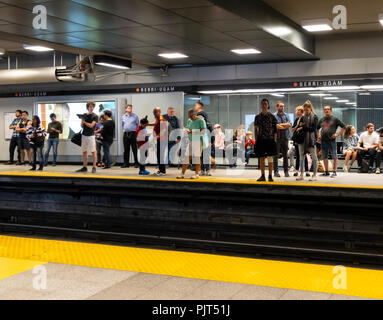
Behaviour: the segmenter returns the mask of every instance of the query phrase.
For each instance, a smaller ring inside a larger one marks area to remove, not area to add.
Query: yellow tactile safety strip
[[[57,263],[140,272],[210,280],[231,282],[329,293],[383,299],[383,271],[353,268],[337,269],[331,266],[242,258],[205,254],[115,246],[73,242],[4,236],[0,236],[0,256],[11,258],[36,260]]]
[[[46,263],[44,262],[36,261],[32,260],[28,260],[9,258],[0,257],[0,279],[2,279],[30,270],[39,265],[42,265]]]
[[[0,172],[0,176],[32,176],[47,177],[70,178],[84,178],[105,179],[128,180],[143,180],[154,181],[156,180],[178,182],[188,182],[193,183],[197,182],[210,183],[223,183],[246,184],[270,185],[291,186],[325,187],[338,188],[358,188],[383,190],[383,186],[342,184],[328,184],[312,182],[314,183],[301,183],[279,182],[256,182],[257,178],[252,179],[250,178],[237,178],[229,177],[231,178],[211,177],[201,177],[195,180],[189,179],[182,179],[158,177],[140,177],[128,176],[84,174],[71,174],[60,172],[31,172],[9,171]]]

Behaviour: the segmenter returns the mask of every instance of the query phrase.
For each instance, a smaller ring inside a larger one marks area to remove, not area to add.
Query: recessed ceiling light
[[[0,55],[4,55],[5,53],[5,49],[0,48]]]
[[[336,97],[325,97],[324,100],[337,100],[340,98]]]
[[[357,104],[353,102],[350,102],[346,103],[346,105],[355,105]]]
[[[40,46],[35,46],[27,45],[23,45],[24,49],[38,52],[43,52],[54,51],[54,49],[46,47]]]
[[[188,56],[181,53],[174,52],[176,53],[163,53],[158,55],[162,57],[164,57],[162,58],[173,59],[188,58]]]
[[[348,100],[336,100],[336,102],[341,103],[346,103],[350,101]]]
[[[103,62],[99,62],[95,63],[95,64],[103,66],[108,67],[119,69],[130,69],[130,68],[125,66],[114,64],[107,63]]]
[[[236,49],[230,50],[233,52],[237,54],[243,55],[246,54],[258,54],[262,53],[258,50],[253,48],[248,48],[250,49]]]
[[[286,27],[275,27],[273,28],[266,28],[265,30],[270,33],[276,36],[284,36],[292,33],[292,30]]]
[[[333,30],[331,23],[329,19],[317,19],[315,20],[306,20],[302,21],[302,27],[308,31],[311,32],[315,32],[328,31]]]

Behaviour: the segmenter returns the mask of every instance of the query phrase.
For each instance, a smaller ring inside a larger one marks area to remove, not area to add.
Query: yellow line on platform
[[[383,299],[383,271],[354,268],[337,269],[332,266],[233,257],[217,255],[137,248],[74,242],[4,236],[0,236],[0,256],[10,258],[25,259],[83,266],[114,269],[200,279],[248,284],[338,294]]]
[[[45,177],[70,178],[85,178],[104,179],[127,180],[165,181],[176,182],[188,182],[193,183],[197,182],[210,183],[221,183],[244,184],[266,185],[285,186],[304,186],[311,187],[342,188],[361,189],[359,188],[383,190],[383,186],[369,185],[338,184],[312,183],[270,182],[256,182],[257,178],[236,178],[232,177],[228,178],[216,177],[201,177],[195,180],[189,179],[182,179],[158,177],[125,176],[111,175],[85,174],[73,174],[61,172],[33,172],[11,171],[0,172],[0,176],[23,176],[32,177],[30,176]]]
[[[39,265],[45,264],[45,262],[36,261],[30,260],[19,259],[9,258],[0,257],[0,279],[2,279],[30,270]]]

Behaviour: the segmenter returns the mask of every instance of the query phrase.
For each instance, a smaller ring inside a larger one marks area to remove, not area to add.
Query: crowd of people
[[[131,167],[130,154],[133,154],[134,166],[139,169],[139,175],[150,175],[146,167],[149,148],[149,138],[152,134],[156,144],[156,151],[158,170],[153,175],[164,176],[168,166],[181,166],[181,171],[177,178],[184,179],[188,168],[194,171],[190,179],[198,179],[200,175],[211,176],[211,168],[226,157],[231,168],[237,166],[238,160],[244,165],[248,165],[251,157],[259,158],[261,176],[257,181],[266,181],[266,158],[268,162],[268,181],[272,182],[274,177],[280,178],[278,159],[282,156],[284,177],[289,177],[292,171],[297,180],[301,181],[308,177],[310,181],[317,181],[318,171],[323,171],[322,176],[337,177],[338,151],[336,139],[343,134],[344,172],[348,172],[356,160],[358,164],[358,171],[379,174],[383,148],[383,127],[375,131],[374,123],[367,124],[366,131],[358,135],[352,125],[346,125],[332,114],[332,106],[323,107],[324,117],[319,119],[311,102],[307,101],[296,109],[296,118],[292,124],[287,114],[283,101],[277,101],[275,113],[270,112],[271,105],[267,99],[262,99],[261,104],[261,111],[254,119],[254,138],[252,131],[240,126],[227,134],[228,130],[224,132],[219,124],[212,126],[202,102],[198,101],[188,112],[187,124],[182,128],[173,108],[169,108],[166,114],[162,114],[161,109],[157,107],[153,110],[154,122],[150,123],[147,116],[141,119],[133,112],[133,105],[127,105],[121,123],[123,135],[124,155],[122,168]],[[62,132],[62,126],[53,112],[50,116],[51,121],[45,130],[38,116],[34,115],[30,121],[28,111],[16,110],[16,117],[9,127],[13,132],[9,147],[10,157],[8,164],[14,164],[15,149],[19,150],[16,165],[25,165],[27,156],[32,171],[37,169],[37,157],[39,157],[39,171],[43,169],[48,163],[50,151],[53,147],[53,161],[51,165],[56,166],[59,136]],[[88,154],[93,158],[92,173],[96,173],[96,166],[108,170],[112,165],[110,149],[114,139],[115,125],[111,111],[105,110],[100,117],[94,113],[95,102],[87,102],[87,112],[81,115],[81,144],[83,159],[83,167],[76,172],[88,172]],[[153,127],[152,133],[147,132],[147,126]],[[43,153],[46,140],[48,149]]]

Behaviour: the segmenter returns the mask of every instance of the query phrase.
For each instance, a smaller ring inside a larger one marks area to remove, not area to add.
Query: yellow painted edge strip
[[[0,236],[0,257],[45,261],[55,263],[122,270],[218,281],[222,281],[291,289],[383,299],[383,271],[346,267],[342,274],[346,276],[342,281],[338,282],[341,275],[333,266],[243,258],[217,255],[137,248],[118,246],[40,239],[5,236]],[[346,288],[337,289],[334,283],[346,285]]]
[[[145,177],[123,176],[112,175],[76,174],[71,174],[60,172],[30,172],[8,171],[0,172],[0,175],[5,176],[36,176],[41,177],[76,178],[112,179],[119,180],[140,180],[155,181],[188,182],[193,183],[197,182],[210,183],[223,183],[246,184],[266,185],[287,186],[302,186],[315,187],[338,188],[358,188],[383,190],[383,186],[363,185],[341,184],[309,183],[271,182],[257,182],[256,178],[252,179],[236,178],[205,177],[201,177],[197,180],[187,179],[181,179],[157,177]]]
[[[35,268],[37,266],[45,264],[46,262],[35,261],[31,260],[20,259],[8,258],[0,257],[0,279],[3,279]]]

